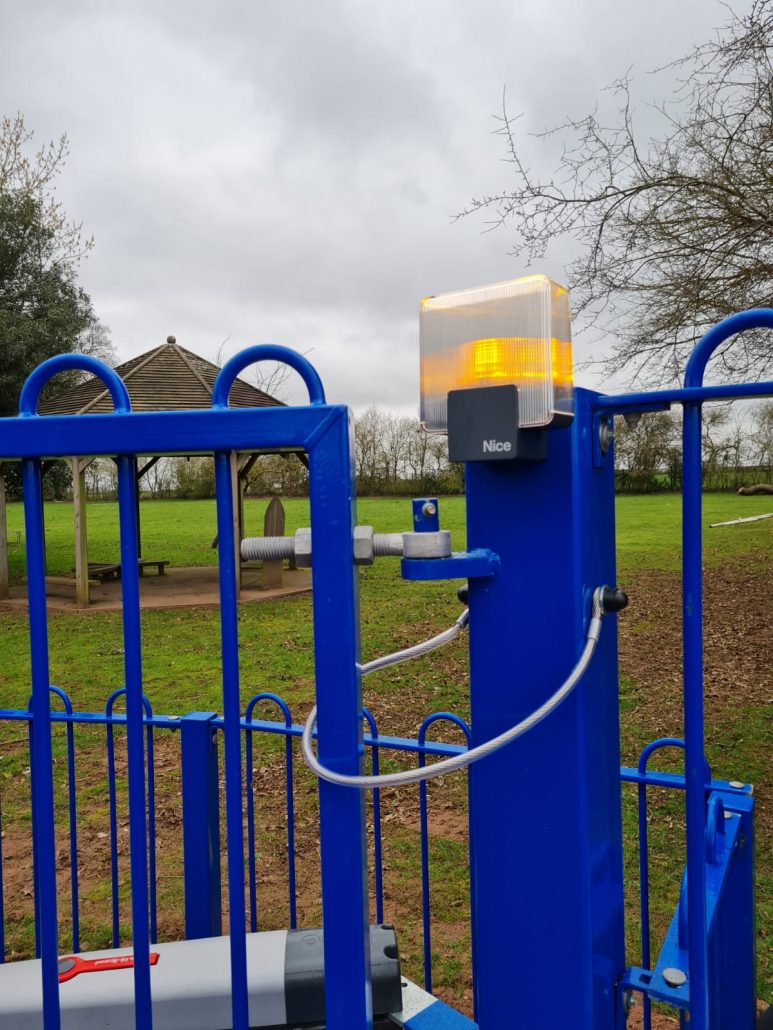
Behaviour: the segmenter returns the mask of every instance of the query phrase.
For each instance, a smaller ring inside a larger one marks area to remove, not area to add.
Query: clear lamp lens
[[[447,395],[450,390],[510,384],[518,386],[520,427],[534,427],[565,423],[573,417],[573,378],[571,344],[571,321],[568,289],[540,274],[518,279],[426,298],[421,304],[420,323],[421,377],[420,419],[429,432],[444,432],[447,428]]]

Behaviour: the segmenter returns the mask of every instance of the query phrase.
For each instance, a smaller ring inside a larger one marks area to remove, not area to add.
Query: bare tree
[[[172,459],[167,457],[160,457],[147,469],[142,478],[141,483],[152,499],[158,499],[171,491],[173,472]]]
[[[116,360],[115,348],[112,342],[110,332],[106,326],[95,319],[82,333],[78,342],[78,349],[80,353],[95,357],[110,365],[114,365]]]
[[[269,361],[261,361],[252,368],[252,380],[258,389],[279,401],[286,403],[288,396],[288,383],[294,371],[283,362]],[[224,364],[227,347],[231,339],[230,334],[221,341],[216,352],[215,362],[219,368]],[[302,353],[306,357],[314,348],[310,348]]]
[[[561,164],[550,178],[533,174],[504,103],[500,129],[516,180],[506,191],[473,200],[465,212],[491,212],[493,226],[506,224],[515,234],[514,252],[529,262],[541,257],[553,239],[568,236],[580,247],[580,256],[566,269],[576,313],[582,315],[581,325],[613,333],[618,341],[606,369],[653,381],[677,380],[687,352],[708,327],[728,314],[757,305],[770,305],[773,290],[773,7],[770,0],[755,0],[747,16],[735,15],[712,39],[669,67],[677,69],[681,84],[669,101],[656,105],[664,126],[660,139],[644,139],[637,127],[627,75],[614,85],[620,107],[616,119],[608,126],[596,109],[584,118],[570,119],[538,136],[563,146]],[[744,334],[731,350],[728,342],[719,356],[728,373],[756,379],[773,357],[771,334]]]
[[[756,468],[761,478],[769,479],[773,474],[773,400],[768,400],[754,407],[749,435],[750,464]]]

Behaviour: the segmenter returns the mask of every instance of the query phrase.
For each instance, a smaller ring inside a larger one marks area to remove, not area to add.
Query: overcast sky
[[[421,296],[544,270],[560,280],[569,249],[560,242],[537,268],[512,255],[506,230],[484,233],[482,219],[451,219],[473,196],[508,186],[501,138],[492,134],[505,86],[511,114],[522,112],[525,132],[589,111],[599,90],[633,66],[640,116],[647,125],[646,105],[664,86],[646,73],[686,52],[727,18],[716,0],[473,0],[441,3],[437,0],[301,0],[105,2],[0,0],[0,113],[23,112],[39,143],[67,132],[72,154],[58,184],[59,198],[97,243],[80,276],[123,361],[175,336],[187,348],[213,360],[225,339],[224,357],[253,342],[281,342],[308,352],[325,381],[329,399],[361,409],[372,402],[415,414],[418,388],[418,306]],[[547,159],[534,141],[528,151],[536,169]],[[575,351],[587,357],[581,336]]]

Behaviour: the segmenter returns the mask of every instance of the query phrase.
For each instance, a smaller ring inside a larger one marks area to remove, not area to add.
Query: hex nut
[[[302,568],[309,568],[312,564],[312,553],[311,528],[299,528],[294,535],[294,548],[297,567]]]
[[[354,563],[357,565],[372,565],[374,561],[374,530],[372,526],[358,526],[354,527],[353,542],[353,551]]]

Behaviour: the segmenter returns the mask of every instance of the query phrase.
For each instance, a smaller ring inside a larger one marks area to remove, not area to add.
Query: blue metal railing
[[[686,926],[691,1024],[702,1029],[709,1027],[709,932],[707,926],[706,864],[705,859],[706,815],[703,681],[702,487],[702,403],[710,400],[772,396],[773,381],[732,386],[703,386],[703,380],[708,361],[721,345],[738,333],[756,329],[773,329],[773,309],[759,307],[728,317],[709,330],[699,341],[688,360],[683,389],[598,398],[596,409],[604,415],[659,409],[677,403],[683,406],[682,458],[682,569],[684,748],[685,754],[687,911]],[[648,1011],[644,1030],[650,1030]],[[742,1025],[747,1025],[749,1017],[745,1012]]]
[[[353,528],[352,432],[347,408],[326,405],[320,378],[305,359],[283,348],[255,347],[236,357],[221,370],[214,387],[211,411],[132,414],[127,390],[117,374],[96,360],[66,354],[43,363],[27,380],[20,398],[20,418],[1,420],[0,442],[1,457],[21,459],[27,541],[32,684],[35,717],[31,724],[34,857],[37,937],[42,966],[44,1024],[48,1030],[60,1027],[56,864],[41,464],[43,459],[89,453],[117,458],[122,586],[132,924],[136,1026],[152,1028],[149,952],[152,933],[138,570],[135,479],[132,464],[136,453],[209,453],[215,455],[219,556],[228,876],[233,1026],[237,1030],[248,1027],[242,823],[242,771],[231,454],[235,451],[292,447],[309,455],[311,523],[322,555],[313,568],[316,685],[322,759],[345,771],[356,772],[362,740],[357,587],[350,551]],[[329,1025],[366,1030],[368,970],[364,897],[364,813],[360,800],[346,791],[320,789],[325,934],[326,1006]],[[253,361],[281,359],[298,371],[308,386],[310,403],[306,407],[241,410],[227,408],[229,391],[238,372]],[[116,409],[110,415],[36,417],[37,396],[52,376],[68,368],[91,372],[103,379]],[[341,838],[352,843],[343,859],[331,860]],[[364,983],[366,990],[352,990],[354,983]]]
[[[254,347],[228,362],[215,383],[211,411],[132,414],[127,390],[115,372],[95,360],[67,354],[44,363],[29,377],[20,397],[20,418],[0,420],[0,458],[21,460],[26,534],[32,693],[29,711],[0,711],[0,719],[28,721],[36,947],[41,959],[44,1026],[59,1030],[57,869],[52,727],[65,723],[67,738],[68,814],[73,947],[79,947],[78,859],[75,725],[106,725],[109,762],[112,937],[120,941],[117,812],[112,731],[119,724],[126,728],[131,908],[136,1026],[152,1030],[149,948],[157,933],[154,729],[180,730],[180,719],[153,716],[143,695],[134,456],[139,453],[204,453],[215,454],[220,590],[223,717],[207,719],[212,732],[221,735],[224,765],[233,1030],[248,1028],[245,929],[259,924],[255,891],[255,812],[247,805],[249,856],[245,864],[243,833],[244,787],[252,780],[251,748],[255,732],[285,737],[289,921],[296,920],[295,895],[292,738],[301,734],[284,702],[274,695],[260,695],[246,718],[240,708],[232,453],[238,450],[304,449],[309,455],[311,524],[314,537],[313,608],[320,761],[339,773],[356,774],[366,748],[375,771],[384,749],[425,757],[458,753],[460,746],[428,743],[425,731],[446,713],[429,716],[415,740],[382,736],[362,705],[359,670],[358,582],[351,558],[354,517],[351,416],[345,407],[327,405],[319,376],[303,357],[279,347]],[[642,838],[642,953],[651,961],[647,884],[646,787],[667,786],[686,790],[687,877],[684,895],[665,945],[689,965],[690,1019],[697,1030],[709,1029],[710,967],[724,968],[732,928],[725,927],[722,903],[707,903],[707,882],[738,896],[749,907],[748,865],[730,866],[728,851],[713,840],[707,864],[707,799],[714,789],[733,796],[731,785],[708,781],[703,744],[701,554],[701,404],[708,400],[773,394],[773,382],[737,387],[702,387],[705,362],[726,338],[747,328],[773,328],[773,310],[757,310],[727,319],[703,338],[688,365],[684,389],[610,397],[596,396],[577,412],[582,432],[590,432],[589,420],[607,419],[619,412],[655,410],[676,402],[684,405],[683,462],[684,742],[670,742],[685,751],[685,774],[650,773],[646,766],[622,771],[622,780],[638,784]],[[114,712],[111,698],[105,713],[74,714],[64,693],[54,690],[65,711],[51,711],[41,470],[42,459],[76,454],[115,456],[117,462],[122,579],[125,715]],[[367,1030],[370,1020],[366,905],[367,887],[365,804],[359,793],[324,782],[319,787],[320,838],[327,1024],[332,1030]],[[298,408],[228,409],[228,395],[237,373],[262,359],[283,360],[301,374],[309,391],[309,404]],[[38,393],[55,373],[74,368],[92,372],[104,381],[116,409],[109,415],[36,417]],[[425,979],[432,981],[431,916],[426,792],[421,791],[422,907],[425,936]],[[381,798],[373,796],[375,905],[384,915]],[[267,701],[280,706],[281,722],[253,721],[254,706]],[[630,985],[646,994],[651,970],[630,971]],[[198,842],[186,842],[186,863],[198,863]],[[751,814],[739,802],[737,815],[751,833]],[[210,811],[201,833],[214,833]],[[2,857],[0,853],[0,910],[2,906]],[[455,721],[469,742],[469,727]],[[477,943],[472,929],[473,965]]]
[[[260,870],[256,860],[260,839],[255,817],[254,768],[260,752],[255,752],[255,741],[276,736],[284,739],[282,762],[284,769],[284,814],[286,822],[286,871],[290,927],[297,922],[294,738],[300,738],[304,726],[293,722],[289,704],[275,693],[257,693],[248,703],[239,723],[245,766],[247,833],[247,888],[250,931],[257,931],[260,926],[257,893]],[[73,952],[79,949],[78,832],[74,787],[76,775],[75,727],[104,726],[107,764],[108,832],[105,838],[109,849],[110,877],[109,917],[112,947],[121,947],[118,820],[118,806],[125,799],[116,786],[116,730],[126,731],[127,715],[115,710],[115,702],[125,693],[121,689],[110,694],[103,713],[81,713],[74,711],[69,696],[58,687],[50,688],[62,702],[63,711],[52,711],[51,724],[63,726],[66,736],[67,819],[57,834],[68,837],[72,899],[70,942]],[[684,742],[673,737],[654,741],[643,750],[636,768],[621,767],[621,782],[637,787],[638,805],[641,933],[642,966],[648,969],[652,952],[649,901],[649,843],[647,809],[647,788],[656,787],[684,791],[686,784],[685,775],[648,770],[650,756],[667,747],[684,749]],[[372,713],[364,713],[368,730],[363,740],[371,756],[371,768],[377,773],[381,750],[413,756],[421,767],[430,758],[451,756],[464,751],[470,740],[469,726],[459,717],[446,712],[434,713],[423,721],[416,738],[381,736]],[[419,841],[423,958],[423,984],[431,992],[433,979],[432,925],[432,886],[430,876],[430,815],[426,784],[419,785]],[[144,722],[146,742],[147,810],[152,814],[156,806],[155,785],[154,734],[160,731],[180,733],[186,717],[153,714],[148,699],[144,700]],[[375,917],[377,923],[385,919],[384,892],[383,826],[378,795],[374,800],[371,839]],[[154,944],[158,936],[158,904],[155,880],[157,837],[155,818],[151,818],[148,833],[148,868],[154,870],[149,893],[150,939]],[[713,780],[707,764],[703,783],[706,798],[717,792],[744,797],[751,788],[735,788],[725,781]],[[463,733],[464,745],[428,740],[428,730],[439,724],[455,727]],[[12,722],[28,723],[31,743],[34,718],[30,710],[0,710],[0,726]],[[268,703],[279,709],[281,721],[254,719],[257,707]],[[222,739],[226,720],[215,717],[208,722],[215,734]],[[470,978],[475,985],[475,950],[473,937],[469,958]],[[469,917],[472,932],[475,923],[471,896]],[[645,1020],[649,1022],[650,1004],[645,996]],[[4,924],[0,922],[0,941],[7,937]],[[205,906],[208,900],[203,893],[198,902]],[[2,856],[0,852],[0,886],[2,882]],[[0,890],[0,915],[3,910],[3,896]],[[199,799],[199,807],[206,807],[205,799]]]

